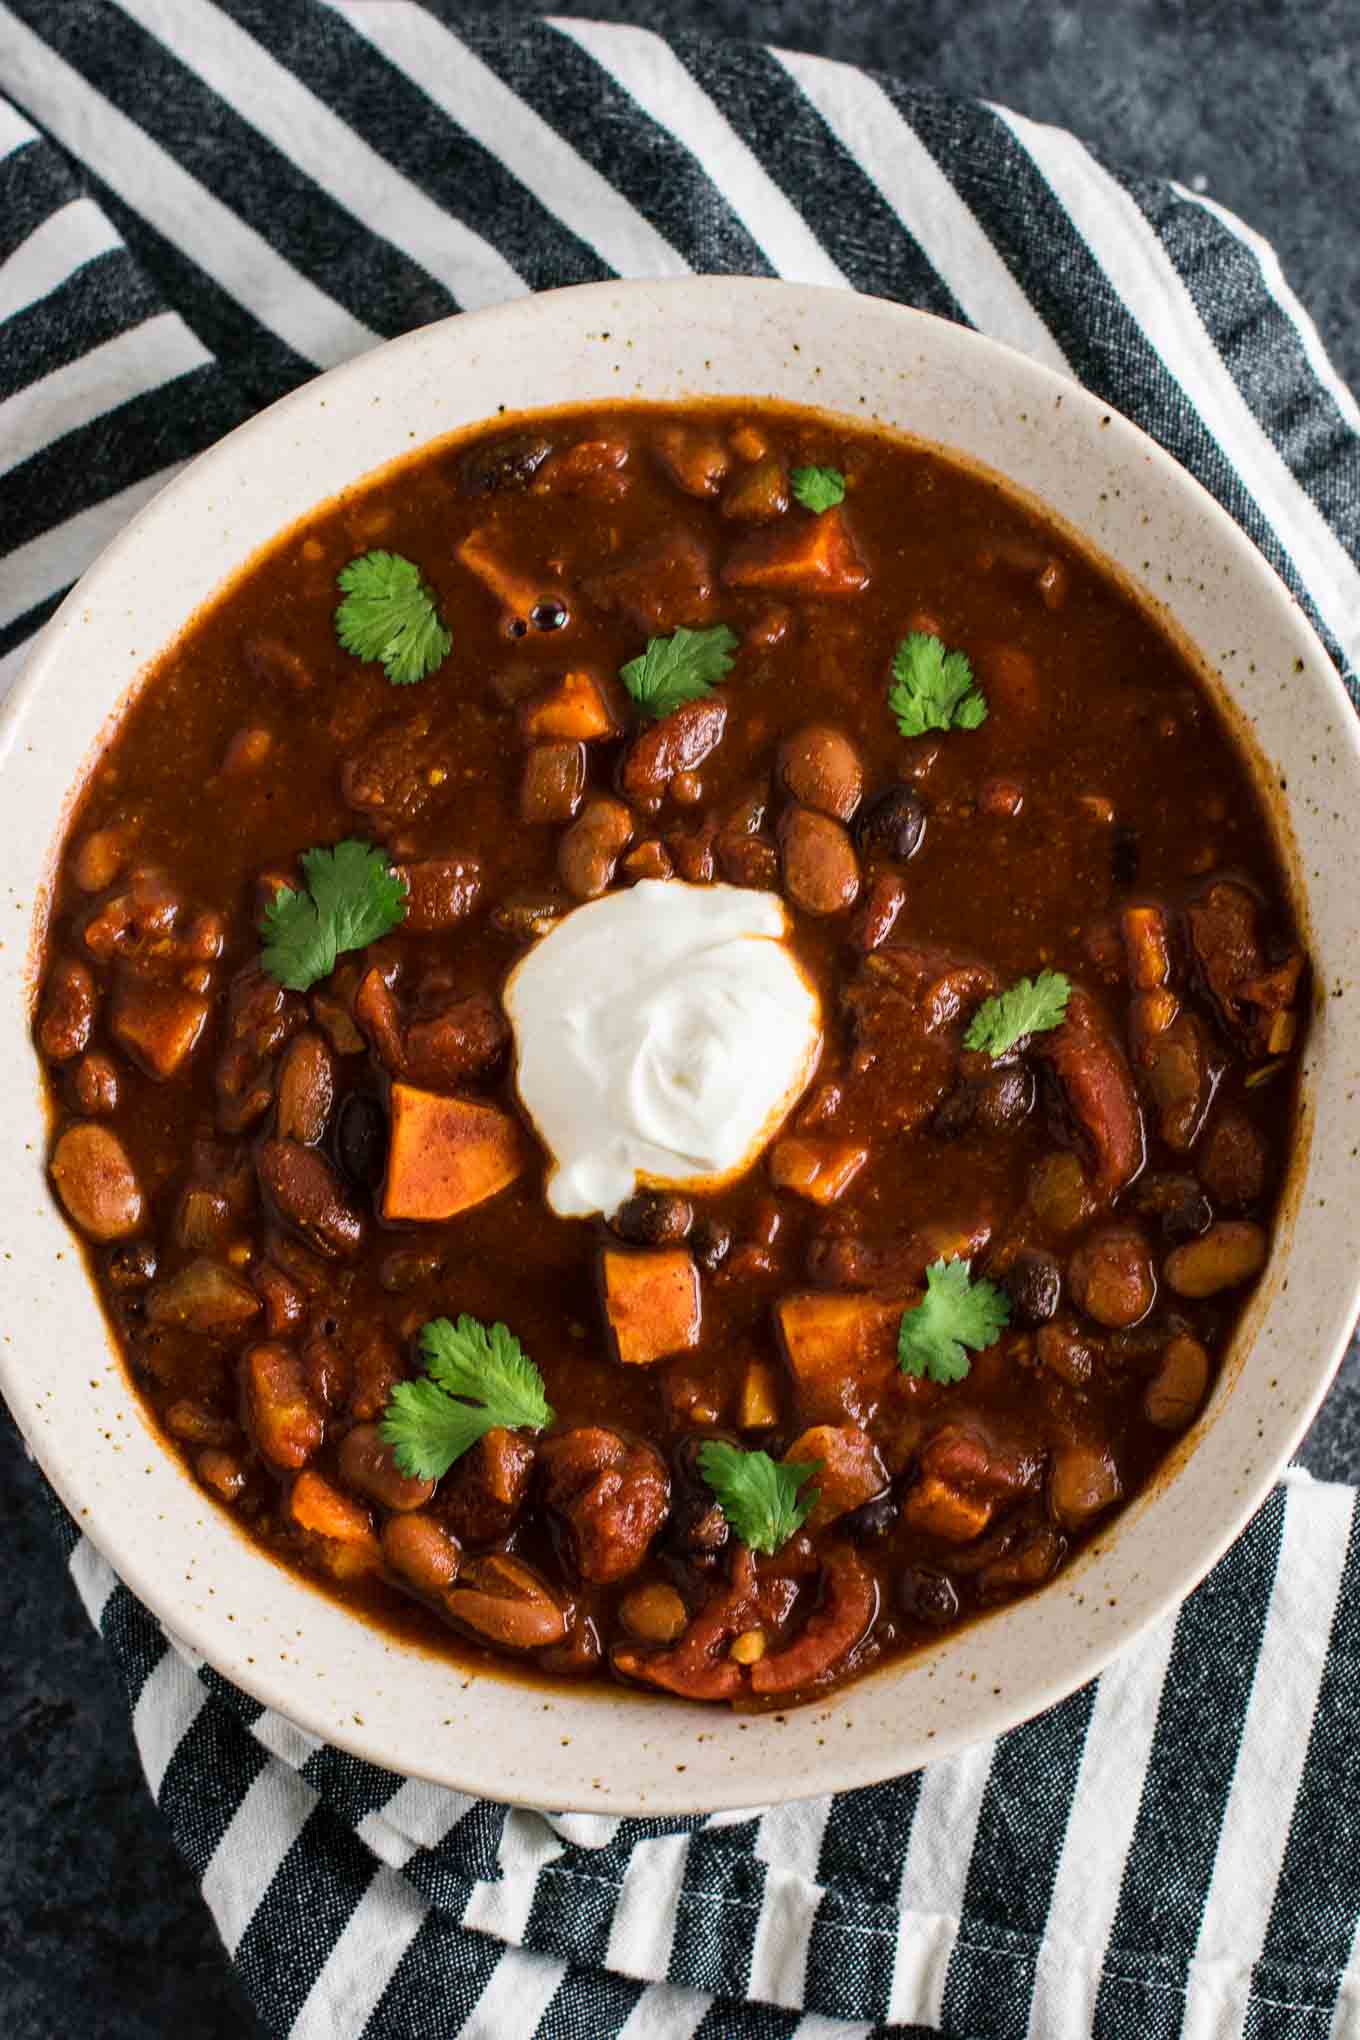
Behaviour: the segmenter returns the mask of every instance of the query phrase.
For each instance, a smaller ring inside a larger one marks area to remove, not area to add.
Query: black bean
[[[978,1085],[976,1121],[984,1131],[996,1133],[1009,1131],[1021,1123],[1033,1109],[1036,1096],[1036,1081],[1030,1070],[1019,1064],[995,1070]]]
[[[336,1158],[345,1175],[359,1188],[373,1189],[381,1179],[385,1168],[388,1136],[386,1117],[378,1099],[369,1093],[353,1092],[344,1099],[336,1119],[335,1146]]]
[[[611,1229],[622,1239],[631,1244],[642,1246],[659,1246],[673,1244],[687,1238],[693,1222],[693,1208],[688,1200],[676,1194],[650,1190],[636,1192],[617,1210],[610,1221]]]
[[[691,1233],[691,1252],[701,1267],[710,1273],[716,1272],[726,1258],[732,1243],[731,1229],[718,1221],[706,1218],[699,1221]]]
[[[934,1627],[944,1627],[956,1619],[959,1612],[958,1596],[950,1578],[945,1574],[922,1567],[910,1567],[903,1574],[899,1589],[899,1597],[903,1610],[912,1620]]]
[[[529,619],[534,628],[540,631],[551,631],[564,627],[569,620],[569,613],[565,605],[559,601],[554,599],[540,602],[531,609]]]
[[[1116,822],[1112,831],[1110,848],[1112,881],[1118,887],[1129,887],[1137,882],[1140,863],[1140,844],[1137,830],[1128,823]]]
[[[977,1111],[979,1088],[976,1084],[961,1081],[937,1109],[930,1123],[930,1130],[940,1139],[953,1139],[959,1137],[972,1125]]]
[[[128,1292],[145,1288],[154,1280],[157,1270],[157,1255],[155,1245],[149,1240],[134,1240],[121,1243],[110,1249],[104,1262],[105,1276],[111,1287],[120,1292]]]
[[[1207,1231],[1213,1219],[1213,1207],[1194,1177],[1176,1172],[1149,1172],[1140,1178],[1130,1194],[1130,1205],[1142,1217],[1156,1217],[1162,1235],[1168,1243],[1178,1243],[1199,1237]]]
[[[889,1535],[900,1517],[900,1505],[890,1492],[885,1492],[848,1513],[842,1518],[838,1527],[856,1543],[872,1542]]]
[[[463,456],[458,469],[460,487],[465,495],[479,496],[505,489],[520,490],[526,488],[552,449],[550,440],[534,434],[515,434],[474,446]]]
[[[700,1566],[713,1563],[726,1544],[730,1535],[728,1522],[700,1470],[699,1453],[704,1444],[716,1440],[737,1444],[734,1434],[716,1431],[696,1431],[684,1435],[672,1452],[671,1512],[662,1538],[665,1549]]]
[[[879,852],[902,862],[909,861],[920,849],[924,836],[928,812],[924,801],[914,789],[902,782],[896,782],[861,809],[853,832],[861,853]]]
[[[1011,1303],[1012,1323],[1021,1327],[1036,1328],[1052,1319],[1058,1308],[1061,1297],[1061,1271],[1055,1256],[1039,1250],[1025,1250],[1018,1255],[1001,1277],[1001,1283]]]

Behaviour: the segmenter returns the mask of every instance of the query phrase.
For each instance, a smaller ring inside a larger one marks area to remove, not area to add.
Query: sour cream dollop
[[[646,881],[575,909],[545,935],[511,973],[503,998],[515,1040],[519,1094],[552,1158],[547,1202],[562,1217],[612,1212],[640,1185],[712,1187],[750,1167],[801,1094],[815,1069],[822,1043],[820,999],[787,945],[790,920],[774,894],[722,885],[695,886],[672,880]]]

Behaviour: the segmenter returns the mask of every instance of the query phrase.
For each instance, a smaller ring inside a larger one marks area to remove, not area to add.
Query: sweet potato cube
[[[890,1302],[860,1293],[810,1291],[788,1294],[776,1307],[776,1320],[783,1348],[796,1385],[800,1410],[808,1421],[858,1416],[891,1380],[896,1364],[896,1342],[902,1311],[918,1298],[911,1296]]]
[[[754,1359],[748,1365],[742,1386],[737,1420],[739,1429],[766,1429],[779,1423],[781,1412],[778,1376],[775,1368],[768,1360]]]
[[[829,1205],[841,1196],[868,1159],[868,1149],[859,1144],[789,1135],[779,1140],[772,1149],[770,1161],[771,1174],[776,1185],[790,1190],[820,1205]]]
[[[362,1504],[342,1493],[319,1474],[308,1470],[301,1473],[293,1484],[288,1505],[291,1518],[300,1528],[346,1543],[375,1542],[369,1510]]]
[[[873,1441],[859,1424],[819,1424],[804,1431],[783,1456],[790,1463],[822,1462],[814,1483],[820,1496],[808,1519],[807,1528],[818,1530],[884,1492],[889,1484],[889,1476]]]
[[[904,1498],[901,1522],[911,1529],[955,1543],[971,1542],[987,1528],[995,1505],[993,1500],[966,1494],[936,1474],[924,1474]]]
[[[455,557],[477,577],[504,606],[516,616],[525,617],[538,602],[554,597],[556,590],[543,584],[542,578],[522,572],[495,552],[485,531],[473,531],[456,550]]]
[[[590,742],[617,736],[622,726],[605,677],[589,669],[574,669],[561,674],[550,686],[521,703],[518,710],[519,731],[527,742]]]
[[[444,1221],[496,1195],[521,1173],[528,1160],[527,1143],[516,1121],[502,1110],[477,1101],[430,1092],[401,1082],[391,1086],[391,1128],[387,1171],[382,1196],[382,1217],[388,1221]]]
[[[841,595],[860,592],[870,579],[850,536],[842,511],[838,507],[815,517],[797,518],[752,536],[733,551],[722,570],[721,579],[727,586],[757,588],[815,596]]]
[[[618,1360],[624,1365],[649,1365],[665,1356],[695,1347],[700,1340],[701,1298],[698,1270],[685,1248],[637,1251],[606,1246],[601,1253],[600,1272],[605,1312]]]
[[[161,1082],[174,1076],[188,1059],[202,1034],[210,1008],[207,998],[173,987],[126,975],[117,989],[110,1024],[113,1037],[148,1075]]]

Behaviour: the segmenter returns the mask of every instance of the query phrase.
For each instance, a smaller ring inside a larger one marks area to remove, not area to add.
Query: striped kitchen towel
[[[0,0],[0,689],[73,578],[183,461],[304,377],[425,320],[552,285],[622,274],[752,272],[862,288],[968,322],[1071,373],[1149,429],[1226,504],[1299,597],[1353,690],[1360,653],[1360,417],[1266,245],[1205,198],[1110,167],[1072,137],[1007,113],[812,59],[575,21],[513,24],[395,0]],[[149,1783],[269,2032],[301,2039],[776,2040],[873,2034],[1287,2040],[1360,2035],[1360,1544],[1352,1491],[1290,1476],[1197,1593],[1087,1689],[996,1742],[883,1786],[767,1810],[667,1822],[511,1810],[375,1771],[264,1711],[171,1641],[63,1517],[74,1580],[123,1677]]]

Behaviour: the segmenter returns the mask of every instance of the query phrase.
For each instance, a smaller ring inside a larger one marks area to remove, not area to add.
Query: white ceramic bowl
[[[309,384],[196,460],[105,552],[50,623],[0,723],[0,784],[9,939],[0,958],[0,1202],[5,1252],[0,1386],[55,1489],[136,1594],[227,1677],[306,1728],[380,1764],[482,1794],[559,1808],[655,1813],[755,1804],[875,1781],[1002,1730],[1066,1695],[1200,1579],[1266,1493],[1318,1404],[1355,1319],[1359,1282],[1347,1225],[1358,1185],[1350,1102],[1360,1079],[1360,1010],[1354,974],[1360,906],[1360,733],[1331,663],[1285,589],[1229,517],[1149,439],[1068,381],[958,327],[872,299],[775,283],[714,279],[593,286],[551,294],[419,330]],[[1319,998],[1306,1059],[1305,1153],[1266,1281],[1209,1409],[1169,1469],[1053,1586],[922,1654],[790,1715],[749,1717],[621,1692],[551,1693],[463,1670],[385,1638],[261,1555],[198,1490],[150,1428],[120,1368],[83,1268],[44,1181],[46,1130],[29,1030],[34,956],[26,956],[70,796],[146,664],[254,550],[321,500],[423,442],[508,408],[581,401],[764,393],[878,422],[958,451],[1032,493],[1157,597],[1204,658],[1289,802],[1275,805],[1316,967]]]

